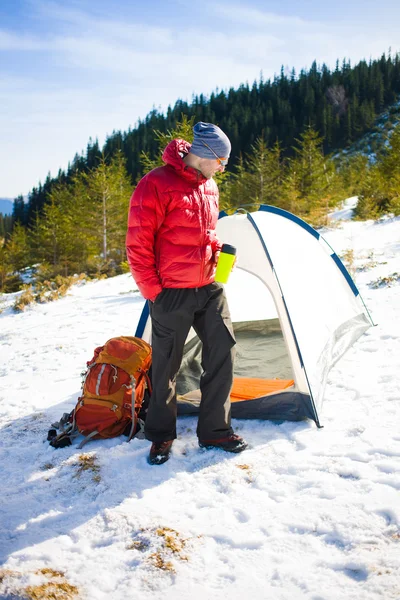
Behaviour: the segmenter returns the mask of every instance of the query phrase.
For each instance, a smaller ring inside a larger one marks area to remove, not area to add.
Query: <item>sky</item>
[[[313,0],[266,1],[256,0],[226,2],[218,0],[189,3],[184,0],[133,2],[129,0],[83,0],[66,2],[41,0],[1,0],[0,8],[0,197],[13,198],[20,194],[25,195],[51,172],[54,177],[60,168],[66,169],[75,154],[85,150],[89,139],[98,139],[101,146],[111,132],[131,128],[154,108],[164,111],[178,99],[191,101],[193,96],[202,93],[208,95],[217,89],[237,88],[240,84],[274,76],[282,66],[287,70],[309,68],[314,59],[333,68],[337,59],[348,58],[354,63],[364,58],[376,58],[391,48],[393,52],[400,51],[400,3],[396,0],[339,0],[332,4]]]

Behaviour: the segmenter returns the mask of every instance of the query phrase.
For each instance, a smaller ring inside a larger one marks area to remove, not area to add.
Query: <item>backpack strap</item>
[[[136,386],[136,382],[135,378],[131,375],[131,385],[132,389],[131,396],[131,417],[132,423],[130,432],[128,436],[127,442],[129,443],[133,436],[134,436],[136,429],[137,421],[137,417],[135,411],[135,398]]]
[[[89,435],[85,437],[81,443],[79,444],[78,449],[82,449],[85,444],[92,438],[99,433],[98,432],[97,430],[92,431]]]

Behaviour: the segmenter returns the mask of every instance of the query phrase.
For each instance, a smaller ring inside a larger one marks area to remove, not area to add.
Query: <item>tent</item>
[[[373,323],[354,283],[340,259],[319,233],[295,215],[273,206],[260,206],[258,211],[244,214],[239,212],[230,216],[221,212],[217,227],[218,239],[237,247],[237,264],[225,286],[237,343],[233,389],[231,393],[233,418],[292,420],[312,419],[320,426],[319,417],[328,373],[336,362]],[[197,413],[200,400],[199,381],[201,373],[201,343],[192,329],[185,344],[183,360],[177,379],[178,414]],[[151,343],[151,321],[146,303],[135,334]]]

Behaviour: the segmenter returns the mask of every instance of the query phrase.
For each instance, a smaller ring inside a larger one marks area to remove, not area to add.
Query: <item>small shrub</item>
[[[3,286],[1,291],[5,293],[13,293],[21,290],[24,284],[22,279],[18,273],[8,273],[4,278]]]
[[[32,285],[22,285],[22,292],[20,296],[16,300],[12,308],[17,312],[23,312],[26,308],[28,306],[35,302],[35,294]]]
[[[122,261],[119,266],[122,274],[131,272],[130,271],[130,269],[128,261]]]
[[[35,302],[41,303],[45,303],[57,300],[65,296],[70,288],[77,283],[88,280],[87,274],[82,273],[78,275],[66,276],[56,275],[54,279],[47,279],[38,282],[34,285],[27,285],[23,286],[23,292],[14,305],[14,310],[19,311],[23,310],[26,306]]]
[[[395,215],[393,216],[400,216],[400,195],[394,195],[389,204],[389,211]]]

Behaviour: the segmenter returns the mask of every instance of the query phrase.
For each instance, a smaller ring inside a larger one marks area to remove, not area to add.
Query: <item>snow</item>
[[[328,215],[328,220],[333,221],[348,220],[352,218],[353,214],[353,210],[356,206],[358,202],[358,197],[354,196],[345,200],[339,210],[336,210]]]
[[[77,589],[80,597],[89,600],[164,599],[218,600],[252,598],[256,600],[353,600],[398,599],[400,595],[400,430],[400,385],[398,375],[400,348],[399,284],[375,289],[368,284],[399,270],[400,219],[388,218],[380,222],[333,221],[323,235],[340,256],[351,249],[356,282],[377,326],[369,330],[330,372],[321,418],[324,429],[317,429],[312,422],[288,423],[234,421],[234,428],[250,442],[250,448],[238,456],[197,447],[195,417],[178,419],[178,435],[170,461],[161,466],[149,466],[146,460],[150,443],[136,438],[127,444],[126,438],[90,442],[81,452],[74,446],[54,451],[45,440],[51,423],[73,407],[80,390],[80,374],[96,347],[115,335],[133,334],[144,302],[129,275],[75,286],[68,297],[47,305],[37,305],[17,315],[8,308],[15,295],[3,297],[0,325],[1,356],[0,369],[0,477],[2,494],[0,508],[0,597],[4,600],[22,596],[28,587],[66,582]],[[89,455],[85,470],[81,455]]]

